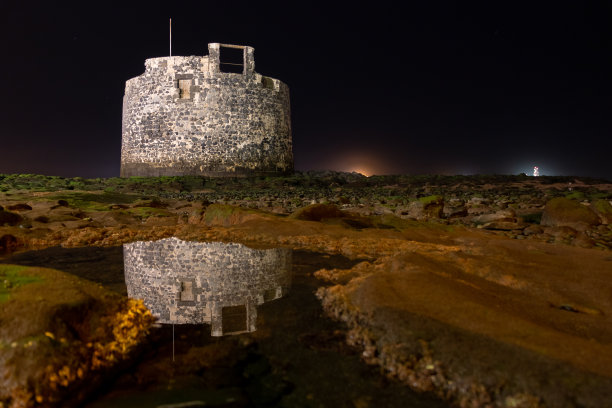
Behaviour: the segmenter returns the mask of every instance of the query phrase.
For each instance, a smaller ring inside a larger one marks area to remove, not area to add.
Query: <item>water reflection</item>
[[[291,250],[282,248],[258,250],[249,248],[241,244],[214,242],[207,243],[184,241],[174,237],[155,241],[129,243],[123,245],[125,277],[129,297],[141,299],[157,318],[159,323],[187,324],[210,323],[213,337],[256,331],[257,305],[282,297],[288,292],[291,282]]]

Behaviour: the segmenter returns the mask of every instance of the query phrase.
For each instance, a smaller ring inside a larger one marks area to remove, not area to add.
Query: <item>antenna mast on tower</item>
[[[169,28],[169,56],[172,56],[172,35],[171,31],[172,27],[171,19],[170,17]]]

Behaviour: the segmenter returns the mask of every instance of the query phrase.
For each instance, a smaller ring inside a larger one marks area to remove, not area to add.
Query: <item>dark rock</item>
[[[519,223],[511,221],[492,221],[494,222],[489,222],[481,226],[481,228],[492,230],[502,230],[507,231],[516,230],[520,230],[524,228],[524,224]]]
[[[464,217],[468,215],[468,211],[464,200],[454,198],[447,201],[443,209],[443,214],[445,218],[449,218]]]
[[[7,210],[16,211],[27,211],[32,210],[32,207],[29,205],[25,203],[20,203],[16,204],[7,206]]]
[[[18,238],[10,234],[6,234],[0,237],[0,254],[5,254],[13,252],[23,246],[23,241]]]
[[[529,225],[529,226],[523,229],[523,234],[529,236],[529,235],[540,234],[543,232],[543,228],[541,226],[533,224],[534,225]]]
[[[3,210],[1,210],[0,213],[0,226],[7,224],[10,226],[13,226],[19,224],[23,219],[23,217],[18,214]]]

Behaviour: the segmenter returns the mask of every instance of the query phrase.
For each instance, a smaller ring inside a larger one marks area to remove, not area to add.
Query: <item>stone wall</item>
[[[252,249],[240,244],[213,242],[207,243],[183,241],[177,238],[169,238],[156,241],[136,242],[124,245],[125,278],[129,297],[142,299],[160,323],[190,324],[211,323],[213,335],[231,334],[256,330],[257,305],[281,297],[288,292],[291,282],[291,250],[282,248],[261,250]],[[229,330],[223,326],[223,314],[238,306],[244,306],[245,322],[243,330]]]
[[[287,85],[277,79],[260,75],[254,71],[254,50],[250,47],[232,47],[243,50],[243,73],[221,72],[220,53],[228,47],[214,43],[209,45],[209,56],[177,56],[146,59],[144,74],[126,81],[123,105],[121,176],[155,176],[192,175],[227,176],[282,174],[291,172],[293,168],[289,91]]]

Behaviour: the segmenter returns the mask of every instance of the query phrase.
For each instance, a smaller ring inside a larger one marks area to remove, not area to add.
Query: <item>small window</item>
[[[178,81],[179,95],[180,99],[190,99],[191,97],[190,91],[191,85],[191,79],[179,79]]]
[[[227,334],[244,332],[247,331],[247,314],[245,305],[241,305],[237,306],[222,307],[222,330],[224,335]]]
[[[221,46],[219,50],[220,52],[220,64],[219,68],[221,72],[232,73],[244,73],[244,48],[239,48],[227,47]]]
[[[186,282],[181,282],[181,286],[180,299],[182,301],[194,301],[193,284],[193,282],[189,281],[184,281]]]

